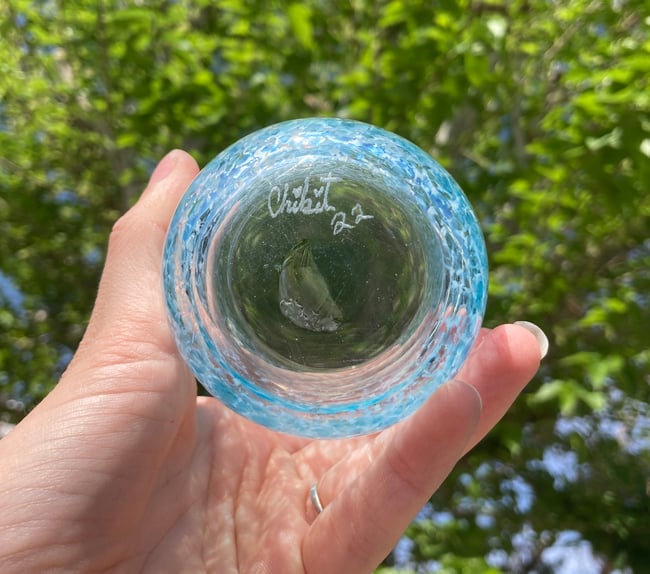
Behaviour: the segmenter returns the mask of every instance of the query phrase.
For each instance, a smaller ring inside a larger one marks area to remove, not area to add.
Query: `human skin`
[[[179,150],[169,153],[158,166],[140,200],[114,225],[95,307],[82,343],[58,385],[0,444],[0,571],[4,574],[94,572],[297,574],[362,574],[371,571],[385,558],[411,521],[463,455],[496,424],[537,369],[542,353],[534,334],[519,325],[503,325],[493,330],[483,329],[466,364],[456,379],[443,385],[412,417],[378,434],[345,440],[309,440],[276,433],[242,418],[212,398],[197,397],[194,379],[178,353],[166,319],[160,272],[164,238],[174,208],[199,168],[190,156]],[[325,511],[317,515],[308,493],[315,482]]]

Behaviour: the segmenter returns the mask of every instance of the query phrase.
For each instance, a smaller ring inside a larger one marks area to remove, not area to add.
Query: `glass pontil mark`
[[[334,332],[339,328],[342,317],[341,311],[332,297],[326,281],[315,262],[310,243],[306,240],[302,240],[296,246],[292,248],[282,265],[279,282],[280,309],[283,315],[295,325],[307,330],[317,332]]]

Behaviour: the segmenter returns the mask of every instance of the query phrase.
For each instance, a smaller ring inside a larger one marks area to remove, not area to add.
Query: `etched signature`
[[[320,177],[320,183],[324,184],[317,188],[310,188],[310,178],[306,176],[303,185],[290,189],[288,183],[284,183],[284,190],[279,186],[273,186],[267,200],[269,211],[272,218],[277,218],[281,213],[311,215],[331,211],[336,211],[335,207],[329,204],[329,193],[331,184],[340,182],[342,178],[334,177],[330,174],[324,177]]]
[[[303,184],[292,188],[286,182],[282,188],[278,184],[272,187],[267,198],[267,204],[270,215],[274,219],[283,214],[292,214],[315,215],[330,212],[335,212],[330,222],[334,236],[345,230],[353,229],[363,220],[374,219],[372,215],[365,214],[361,205],[357,202],[351,210],[349,215],[354,218],[354,223],[347,223],[348,215],[329,203],[329,196],[331,185],[342,181],[340,177],[332,176],[331,172],[326,176],[319,177],[319,181],[322,185],[312,188],[309,176],[305,177]]]

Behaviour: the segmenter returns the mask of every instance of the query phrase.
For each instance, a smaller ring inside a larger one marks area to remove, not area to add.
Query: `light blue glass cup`
[[[223,151],[200,172],[181,200],[171,222],[164,250],[163,280],[170,321],[180,353],[204,387],[234,411],[262,425],[281,432],[316,438],[348,437],[380,431],[412,414],[441,384],[455,376],[465,360],[480,328],[487,298],[487,259],[481,230],[465,195],[449,174],[425,152],[399,136],[365,123],[332,118],[287,121],[250,134]]]

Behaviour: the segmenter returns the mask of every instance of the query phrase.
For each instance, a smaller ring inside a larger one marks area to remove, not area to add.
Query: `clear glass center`
[[[411,329],[426,294],[440,290],[433,285],[439,248],[431,246],[430,227],[414,206],[403,203],[385,190],[325,173],[278,182],[261,195],[266,200],[238,206],[229,226],[230,234],[214,252],[214,288],[239,336],[238,343],[282,367],[305,370],[346,368],[369,360],[386,350]]]

